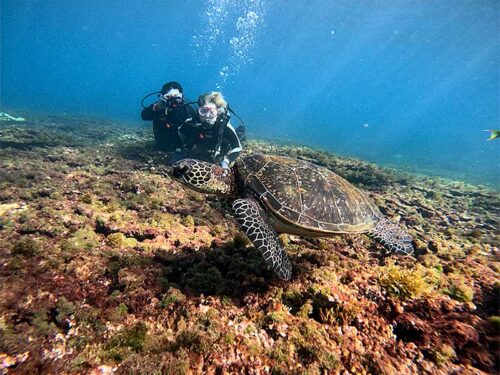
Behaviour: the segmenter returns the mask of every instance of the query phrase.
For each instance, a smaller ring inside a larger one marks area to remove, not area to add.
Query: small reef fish
[[[490,137],[486,140],[490,141],[500,137],[500,130],[485,130],[483,131],[491,132]]]

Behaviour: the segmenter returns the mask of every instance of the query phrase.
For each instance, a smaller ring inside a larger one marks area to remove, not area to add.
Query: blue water
[[[279,138],[311,145],[382,164],[435,172],[465,180],[500,186],[500,139],[489,142],[483,129],[500,129],[500,1],[421,0],[415,1],[375,0],[321,1],[221,0],[217,1],[115,0],[99,1],[1,0],[1,108],[6,109],[32,109],[37,111],[86,113],[146,126],[139,118],[140,100],[146,93],[158,90],[165,81],[178,80],[183,84],[188,97],[194,99],[203,92],[220,88],[233,108],[247,123],[248,132],[255,137]]]

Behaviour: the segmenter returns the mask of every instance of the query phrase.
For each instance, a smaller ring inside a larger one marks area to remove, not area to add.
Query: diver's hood
[[[181,97],[184,95],[177,89],[173,88],[164,94],[165,97]]]

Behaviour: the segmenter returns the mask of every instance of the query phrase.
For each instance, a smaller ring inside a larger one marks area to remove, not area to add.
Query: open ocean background
[[[87,1],[23,0],[1,0],[1,109],[15,115],[16,110],[84,114],[125,122],[137,127],[150,125],[140,120],[140,101],[145,94],[158,90],[165,81],[176,80],[183,84],[187,98],[194,100],[203,92],[221,89],[232,108],[245,120],[250,137],[278,139],[325,149],[341,155],[352,156],[384,165],[488,185],[500,190],[500,139],[487,142],[488,134],[483,129],[500,129],[500,2],[447,0],[313,1],[216,0],[208,1],[130,0]]]

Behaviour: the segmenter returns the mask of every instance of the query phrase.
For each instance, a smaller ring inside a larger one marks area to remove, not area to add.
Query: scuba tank
[[[244,122],[228,105],[228,108],[229,112],[233,114],[240,120],[241,124],[235,129],[237,135],[241,142],[245,140],[246,127]]]

